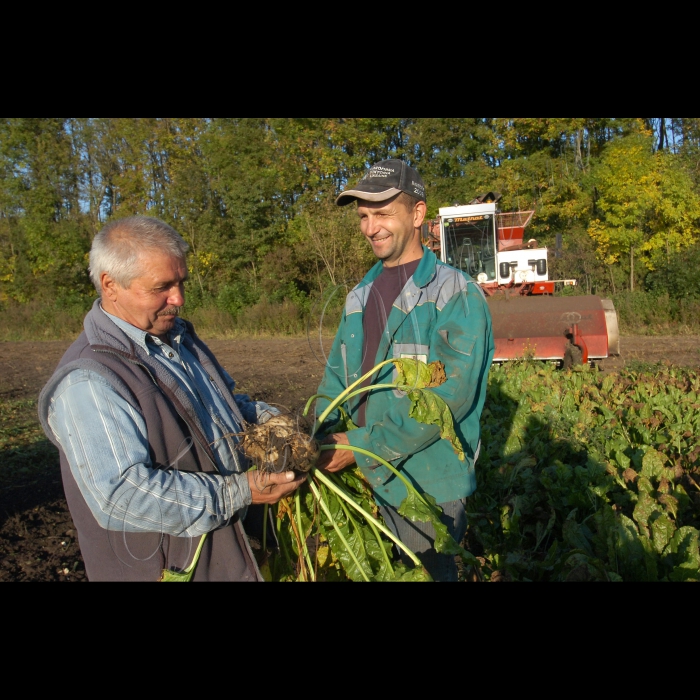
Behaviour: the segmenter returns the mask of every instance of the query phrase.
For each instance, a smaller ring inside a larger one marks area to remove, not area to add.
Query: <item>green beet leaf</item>
[[[662,512],[662,508],[654,499],[650,494],[645,491],[640,491],[638,500],[633,512],[633,517],[636,522],[644,527],[648,527],[651,516],[655,513]]]
[[[199,543],[195,551],[191,564],[181,572],[175,572],[171,570],[163,570],[160,579],[161,582],[190,582],[193,577],[207,534],[206,533],[200,537]]]
[[[400,582],[433,582],[432,578],[425,568],[422,567],[408,568],[399,562],[394,568],[395,570],[393,578],[389,580]]]
[[[642,461],[642,470],[641,475],[649,479],[653,477],[660,480],[665,474],[664,460],[663,456],[653,449],[649,449],[645,454]]]
[[[372,529],[368,525],[363,525],[361,529],[361,533],[364,540],[364,545],[366,553],[370,560],[376,562],[375,567],[381,568],[382,565],[386,565],[385,557],[378,541]],[[381,546],[390,558],[392,553],[392,544],[383,540]]]
[[[337,485],[341,487],[352,500],[376,517],[379,511],[374,499],[373,493],[363,476],[359,467],[345,469],[334,476]]]
[[[624,470],[630,469],[631,464],[631,460],[620,450],[615,450],[615,459],[618,465]]]
[[[330,525],[326,525],[326,536],[333,553],[341,563],[348,577],[353,581],[357,582],[364,581],[364,578],[359,570],[352,557],[348,552],[335,529]],[[369,562],[362,537],[357,530],[346,525],[342,526],[336,522],[362,569],[369,579],[374,575]]]
[[[408,519],[412,522],[432,522],[435,517],[434,509],[438,508],[434,503],[434,498],[425,493],[422,500],[419,494],[414,490],[409,490],[407,496],[400,505],[397,511],[401,516]],[[428,500],[428,505],[425,503],[423,499]]]
[[[680,566],[675,568],[669,576],[669,579],[674,582],[696,582],[700,581],[700,572],[696,569],[692,569],[684,566]]]
[[[414,390],[437,387],[444,383],[446,379],[444,364],[438,361],[428,364],[421,361],[410,358],[402,358],[392,361],[397,370],[397,383],[407,391]]]
[[[676,527],[672,521],[664,512],[651,522],[652,537],[655,549],[658,554],[662,553],[674,535]]]
[[[435,543],[435,549],[438,553],[448,555],[459,555],[465,564],[479,567],[478,559],[458,544],[454,538],[449,533],[445,524],[440,521],[438,524],[433,521],[433,526],[436,532]]]
[[[383,561],[373,579],[373,581],[378,582],[390,582],[395,580],[395,572],[391,570],[386,562]],[[394,565],[394,569],[396,569],[396,565]]]
[[[409,568],[401,562],[396,562],[393,566],[392,572],[386,563],[382,565],[373,580],[377,582],[430,582],[433,580],[427,571],[422,567]]]
[[[577,523],[575,519],[576,509],[574,509],[565,522],[563,528],[563,534],[564,540],[571,548],[585,551],[588,555],[592,554],[591,544],[588,537],[587,528]]]
[[[671,557],[675,565],[674,572],[668,577],[675,581],[697,579],[700,575],[700,532],[693,527],[685,526],[676,531],[669,543],[664,554]]]
[[[428,494],[423,494],[423,500],[415,490],[409,490],[408,494],[397,510],[399,514],[413,522],[431,522],[435,531],[435,550],[441,554],[461,556],[464,562],[471,565],[479,565],[475,557],[457,543],[455,539],[449,534],[447,527],[440,519],[442,512],[441,508],[435,503],[435,499]]]
[[[187,572],[178,572],[167,570],[163,570],[160,580],[162,582],[190,582],[194,574],[194,570]]]
[[[640,536],[636,524],[624,515],[619,515],[619,525],[616,530],[615,535],[616,560],[624,580],[631,581],[656,581],[658,577],[656,562],[650,541],[645,537]]]
[[[429,425],[437,425],[440,430],[440,437],[449,441],[460,461],[465,461],[464,451],[460,441],[456,434],[450,409],[441,397],[428,390],[409,391],[408,396],[412,403],[409,412],[409,416],[419,422]]]

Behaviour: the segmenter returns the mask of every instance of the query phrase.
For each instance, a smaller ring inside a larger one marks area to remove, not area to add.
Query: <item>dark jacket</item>
[[[189,472],[217,472],[216,460],[188,396],[172,373],[137,345],[104,314],[96,301],[84,322],[84,331],[66,352],[52,377],[42,391],[39,402],[39,416],[46,435],[59,448],[63,483],[69,508],[77,530],[88,579],[92,581],[105,580],[158,581],[163,569],[174,568],[171,562],[191,561],[200,538],[177,537],[159,533],[136,533],[106,530],[99,525],[89,508],[72,474],[69,464],[48,423],[49,401],[54,390],[67,374],[77,368],[89,369],[100,374],[141,414],[146,424],[151,462],[155,469],[174,468]],[[207,535],[193,581],[247,581],[262,580],[238,516],[233,521]],[[210,350],[198,338],[188,322],[188,331],[185,346],[200,361],[227,400],[238,421],[242,425],[240,413],[222,375],[223,371]],[[189,437],[194,447],[177,461],[179,448]]]

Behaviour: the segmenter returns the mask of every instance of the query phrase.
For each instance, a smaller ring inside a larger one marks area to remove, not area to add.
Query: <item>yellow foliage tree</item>
[[[592,175],[597,194],[596,207],[599,216],[593,219],[588,228],[589,235],[595,240],[599,257],[611,265],[619,262],[623,255],[630,255],[630,288],[634,289],[634,257],[638,254],[649,269],[653,269],[660,259],[691,245],[699,238],[700,198],[694,189],[692,181],[676,156],[667,152],[653,152],[652,138],[647,133],[637,133],[611,142],[607,147],[599,164]]]

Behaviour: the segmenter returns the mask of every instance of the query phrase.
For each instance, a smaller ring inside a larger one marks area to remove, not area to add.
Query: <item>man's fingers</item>
[[[268,479],[268,484],[282,484],[293,481],[295,478],[295,473],[292,471],[289,471],[276,474],[269,474]]]
[[[307,475],[293,472],[285,472],[277,474],[262,474],[256,471],[248,472],[253,503],[276,503],[282,498],[293,492],[306,481]]]
[[[274,490],[275,487],[281,487],[281,491],[288,492],[295,490],[306,480],[307,476],[306,474],[299,474],[293,471],[289,471],[278,474],[269,474],[270,478],[268,484]]]
[[[272,490],[278,486],[291,486],[292,488],[296,487],[304,481],[306,480],[306,475],[302,475],[298,474],[293,471],[288,471],[286,472],[265,474],[259,482],[261,488]]]
[[[350,445],[346,433],[335,433],[327,436],[321,443],[325,445],[334,444]]]
[[[317,463],[317,467],[322,470],[330,473],[334,473],[341,470],[355,462],[355,457],[353,451],[341,450],[329,451],[322,453],[322,456]]]

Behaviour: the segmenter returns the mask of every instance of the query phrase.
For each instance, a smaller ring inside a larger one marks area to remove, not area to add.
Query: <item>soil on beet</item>
[[[0,343],[3,361],[0,365],[0,400],[2,427],[0,446],[0,581],[85,581],[86,577],[72,521],[63,495],[57,451],[43,436],[36,415],[36,398],[70,342]],[[221,363],[237,382],[237,391],[296,412],[303,408],[304,399],[315,393],[324,371],[323,353],[318,341],[312,344],[304,339],[278,339],[211,340],[208,344]],[[700,337],[626,337],[621,340],[622,356],[604,361],[599,366],[604,371],[615,371],[625,366],[638,367],[666,362],[680,366],[700,368]],[[324,342],[327,355],[332,338]]]

